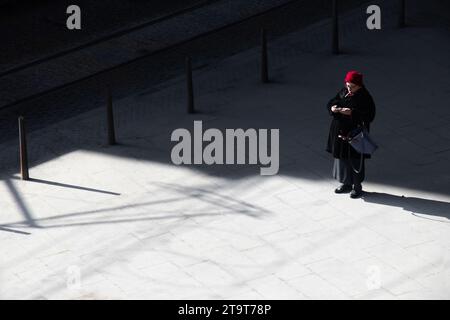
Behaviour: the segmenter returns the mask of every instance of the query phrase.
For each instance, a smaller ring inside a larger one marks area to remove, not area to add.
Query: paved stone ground
[[[217,2],[213,5],[204,5],[186,12],[171,17],[155,24],[151,24],[128,33],[68,53],[29,67],[17,70],[11,73],[0,73],[0,86],[4,91],[0,98],[0,107],[8,106],[24,99],[93,75],[166,48],[189,40],[206,33],[283,5],[293,1],[287,0],[273,0],[267,1],[249,0],[245,2],[239,1],[223,1]],[[76,39],[71,39],[71,31],[64,30],[67,39],[77,44]],[[52,47],[51,42],[52,38],[47,36],[42,32],[41,38],[50,40],[48,47]],[[7,51],[20,51],[11,43],[9,47],[16,49]],[[104,16],[97,19],[106,20]],[[95,9],[101,12],[101,7]],[[88,30],[96,28],[85,27]],[[39,33],[33,37],[39,37]],[[42,40],[41,44],[47,42]],[[112,3],[111,8],[115,8]],[[33,46],[29,50],[33,50]]]
[[[194,69],[201,70],[229,56],[258,45],[260,40],[260,29],[263,25],[269,30],[268,41],[318,21],[329,13],[329,0],[323,0],[313,6],[303,1],[296,0],[258,16],[197,38],[130,62],[127,60],[137,56],[125,54],[121,56],[122,61],[129,62],[116,68],[43,95],[38,98],[30,99],[6,110],[0,109],[0,143],[17,137],[17,115],[26,116],[29,133],[52,124],[96,108],[105,101],[105,85],[111,87],[115,99],[128,96],[140,91],[158,91],[167,80],[184,73],[186,55],[192,56]],[[21,90],[29,88],[35,90],[35,84],[44,85],[49,79],[54,85],[53,72],[38,72],[31,68],[23,71],[29,71],[32,81],[30,85],[25,84],[29,82],[18,81],[19,77],[11,75],[12,81],[3,81],[0,97],[5,98],[14,93],[22,97]],[[223,0],[216,4],[221,5],[233,3],[246,9],[242,14],[247,15],[283,2],[277,1],[258,1],[263,5],[250,9],[250,2],[244,6],[237,0]],[[75,69],[64,64],[52,63],[58,73],[65,82],[78,75],[71,75],[70,70]],[[197,28],[197,19],[189,19],[185,18],[186,25],[173,25],[170,30],[188,29],[193,22],[197,33],[205,28]],[[163,48],[165,42],[176,43],[175,39],[167,38],[169,34],[154,26],[150,29],[159,34],[159,38],[163,39],[160,44]],[[138,44],[134,43],[141,32],[137,31],[121,40],[133,44],[132,47],[147,48],[142,43]],[[108,55],[100,45],[87,51],[99,50],[98,55]],[[236,17],[241,13],[228,10],[225,18]],[[343,10],[349,9],[357,0],[345,1],[346,6]],[[86,64],[92,62],[92,56],[88,54]],[[205,23],[211,28],[221,21],[215,21],[212,25]],[[213,7],[215,17],[220,11]],[[203,20],[207,22],[213,17],[207,16]],[[171,19],[172,24],[182,18]],[[99,71],[95,65],[91,72]],[[75,61],[65,61],[69,66]],[[8,88],[14,88],[13,92],[9,92]],[[172,33],[179,40],[179,35]],[[13,86],[17,82],[21,86]]]
[[[42,1],[23,0],[19,2],[11,1],[7,5],[0,3],[0,29],[2,33],[2,50],[0,54],[0,74],[6,71],[45,57],[82,45],[117,32],[129,29],[159,18],[201,3],[201,0],[173,0],[169,2],[133,0],[118,0],[98,1],[80,0],[76,2],[82,11],[82,29],[77,31],[68,31],[66,25],[67,16],[66,12],[67,7],[75,3],[65,0],[56,1],[52,0]]]
[[[428,27],[418,24],[406,29],[393,29],[394,16],[386,11],[382,32],[365,31],[362,11],[355,11],[342,19],[344,55],[329,56],[328,22],[323,22],[281,38],[270,44],[271,84],[257,84],[258,49],[247,50],[195,73],[196,104],[200,113],[185,115],[184,84],[182,77],[169,81],[158,91],[140,91],[115,102],[119,146],[104,147],[103,109],[99,108],[35,132],[30,136],[31,182],[20,181],[16,172],[16,142],[1,144],[2,163],[0,237],[0,297],[4,299],[288,299],[448,299],[450,295],[450,175],[448,169],[450,154],[450,114],[445,102],[449,100],[449,27]],[[342,84],[342,77],[349,68],[359,69],[366,74],[368,87],[376,99],[378,111],[372,134],[381,146],[368,165],[364,199],[355,200],[331,192],[336,184],[330,177],[331,160],[323,150],[330,120],[324,105]],[[170,133],[180,126],[192,130],[193,120],[203,120],[204,127],[227,128],[280,128],[280,174],[269,177],[259,176],[259,166],[174,166],[170,161]]]

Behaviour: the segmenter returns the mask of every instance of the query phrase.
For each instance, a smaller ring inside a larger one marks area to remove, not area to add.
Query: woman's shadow
[[[364,192],[363,200],[367,202],[380,204],[399,207],[403,208],[406,211],[413,213],[446,218],[444,219],[439,219],[438,221],[450,223],[450,203],[441,201],[432,200],[413,197],[409,197],[399,196],[383,193],[371,192]]]

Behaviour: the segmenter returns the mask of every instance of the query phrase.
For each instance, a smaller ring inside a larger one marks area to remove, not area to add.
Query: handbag
[[[378,146],[370,136],[367,129],[363,124],[350,132],[347,138],[348,143],[351,145],[354,150],[361,154],[361,158],[360,163],[359,170],[356,170],[351,163],[353,171],[358,174],[361,172],[363,164],[364,154],[372,155],[378,148]],[[349,155],[350,160],[350,149],[348,149]]]
[[[363,154],[373,154],[378,148],[378,146],[373,140],[370,136],[366,128],[364,127],[359,127],[350,132],[348,142],[358,153]]]

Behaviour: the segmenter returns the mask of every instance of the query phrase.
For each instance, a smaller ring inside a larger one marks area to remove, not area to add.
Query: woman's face
[[[355,84],[350,82],[346,82],[346,87],[349,93],[354,93],[361,88],[361,87]]]

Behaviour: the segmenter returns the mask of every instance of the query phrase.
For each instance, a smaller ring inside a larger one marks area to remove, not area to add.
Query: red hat
[[[359,86],[362,86],[363,84],[363,76],[360,72],[356,71],[350,71],[346,74],[345,81],[345,82],[349,82],[355,84]]]

